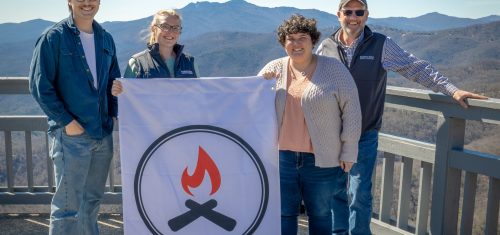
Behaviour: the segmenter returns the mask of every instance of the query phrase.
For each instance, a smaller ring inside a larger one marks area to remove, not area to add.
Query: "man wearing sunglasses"
[[[372,210],[371,178],[377,157],[378,135],[381,125],[386,88],[387,70],[393,71],[436,92],[441,92],[454,98],[462,107],[467,108],[466,98],[486,99],[487,97],[482,96],[458,89],[446,77],[441,74],[428,62],[420,59],[402,49],[392,40],[384,35],[372,32],[369,27],[365,26],[369,13],[366,0],[341,0],[339,6],[337,14],[341,28],[321,43],[316,54],[334,57],[340,60],[348,67],[357,85],[362,113],[362,132],[359,142],[357,163],[353,167],[349,173],[348,202],[345,192],[341,192],[333,197],[332,206],[334,215],[333,234],[371,234],[370,227],[371,214]],[[344,204],[349,203],[349,210]]]

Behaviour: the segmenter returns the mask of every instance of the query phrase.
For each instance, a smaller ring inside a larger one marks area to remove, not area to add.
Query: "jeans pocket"
[[[84,136],[86,132],[85,130],[82,132],[78,134],[74,135],[70,135],[66,132],[66,128],[64,126],[62,129],[63,134],[68,137],[73,138],[80,137]]]

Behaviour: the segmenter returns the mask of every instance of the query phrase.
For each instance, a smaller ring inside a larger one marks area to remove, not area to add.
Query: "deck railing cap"
[[[419,99],[423,100],[427,100],[436,102],[451,103],[456,103],[452,98],[448,96],[441,93],[437,93],[430,90],[418,89],[414,88],[410,88],[391,86],[387,86],[386,94],[393,95]],[[476,107],[494,109],[500,110],[500,99],[494,98],[490,98],[485,100],[475,99],[468,99],[468,104],[472,107]]]

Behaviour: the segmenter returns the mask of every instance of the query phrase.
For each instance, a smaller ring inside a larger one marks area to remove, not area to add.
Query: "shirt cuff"
[[[443,88],[445,89],[441,91],[442,93],[449,96],[453,96],[454,93],[458,90],[460,90],[457,87],[450,83],[448,84]]]
[[[358,142],[352,143],[345,143],[345,141],[342,145],[342,148],[339,160],[341,161],[356,163],[357,162],[358,150]]]

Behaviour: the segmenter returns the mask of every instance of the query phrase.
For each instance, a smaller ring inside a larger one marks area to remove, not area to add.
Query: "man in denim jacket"
[[[53,26],[41,35],[36,44],[30,68],[30,92],[48,117],[49,128],[48,132],[51,140],[50,152],[55,168],[56,191],[51,203],[50,234],[98,234],[97,217],[113,152],[113,142],[112,138],[113,120],[117,113],[117,99],[111,95],[111,86],[114,79],[120,76],[113,38],[93,19],[100,6],[100,0],[67,0],[70,16]]]

